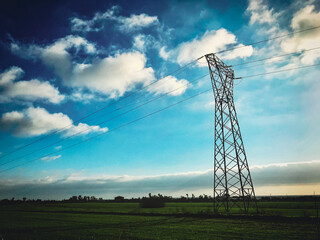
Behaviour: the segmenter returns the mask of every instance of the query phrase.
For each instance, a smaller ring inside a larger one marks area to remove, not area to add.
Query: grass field
[[[138,203],[26,203],[14,205],[0,205],[0,239],[38,239],[275,239],[317,239],[317,227],[315,221],[315,215],[314,204],[310,202],[259,202],[259,208],[262,213],[261,216],[212,217],[212,203],[167,203],[165,208],[140,208]]]

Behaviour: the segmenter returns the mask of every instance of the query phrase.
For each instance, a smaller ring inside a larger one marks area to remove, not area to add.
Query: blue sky
[[[66,198],[74,194],[91,194],[104,197],[112,197],[120,193],[128,197],[146,195],[150,192],[159,192],[176,196],[187,193],[210,194],[212,185],[214,104],[211,91],[162,112],[115,131],[110,130],[210,88],[209,76],[193,81],[209,72],[204,58],[177,74],[169,73],[205,54],[223,50],[313,27],[320,26],[320,7],[318,1],[279,1],[251,0],[246,1],[83,1],[27,2],[13,1],[1,4],[0,23],[0,92],[0,153],[0,197]],[[305,32],[219,54],[222,61],[233,65],[294,52],[286,57],[234,67],[236,77],[245,77],[236,81],[234,90],[236,107],[249,163],[258,195],[273,194],[312,194],[320,191],[320,162],[319,143],[320,97],[319,66],[255,77],[245,78],[250,75],[318,64],[320,47],[320,29]],[[116,116],[162,94],[168,95],[121,116]],[[23,149],[15,151],[23,146],[64,127],[68,129],[43,139]],[[103,132],[102,136],[68,149],[72,145]],[[113,105],[85,119],[83,117],[108,105]],[[162,79],[155,84],[145,87],[157,79]],[[42,150],[36,151],[56,142],[60,142]]]

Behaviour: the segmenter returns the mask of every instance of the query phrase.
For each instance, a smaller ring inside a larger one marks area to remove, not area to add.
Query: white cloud
[[[47,81],[41,81],[37,79],[34,79],[26,81],[15,81],[22,76],[24,72],[21,68],[17,67],[11,67],[0,74],[0,86],[2,89],[2,93],[0,97],[0,102],[5,102],[12,101],[16,99],[28,100],[33,101],[41,99],[47,100],[52,103],[59,103],[65,98],[58,90],[58,89],[53,86]]]
[[[41,53],[40,57],[45,64],[53,68],[56,74],[60,76],[65,79],[69,78],[72,73],[72,58],[67,50],[73,47],[78,51],[82,48],[86,51],[85,52],[90,54],[95,53],[96,50],[93,44],[84,39],[80,37],[74,36],[68,36],[58,40],[51,45],[41,49]]]
[[[165,60],[167,60],[169,58],[170,54],[171,53],[166,51],[166,47],[161,47],[160,51],[159,52],[160,57],[164,59]]]
[[[20,198],[19,194],[27,192],[31,195],[26,197],[42,197],[59,199],[81,194],[88,195],[97,195],[111,198],[119,194],[129,197],[136,196],[145,196],[150,192],[153,194],[159,193],[167,195],[172,195],[176,197],[186,193],[205,194],[212,195],[213,172],[210,168],[210,170],[148,176],[109,175],[85,174],[83,171],[70,174],[66,177],[61,178],[53,176],[47,176],[41,179],[16,181],[8,180],[0,180],[1,194],[2,198],[10,196],[14,193]],[[257,194],[268,194],[282,186],[312,186],[319,186],[320,178],[319,172],[320,168],[320,161],[307,161],[303,162],[278,163],[250,167],[253,181]],[[290,191],[294,194],[312,194],[312,192],[307,192],[300,189],[295,191]],[[286,194],[284,188],[279,194]],[[268,191],[262,190],[269,186]]]
[[[121,31],[128,32],[151,26],[159,23],[157,16],[150,16],[144,13],[138,15],[134,14],[130,15],[130,17],[118,17],[118,21],[120,24],[119,28]]]
[[[14,135],[23,137],[36,136],[40,135],[69,126],[66,130],[62,132],[64,136],[69,136],[75,134],[87,134],[93,132],[104,132],[108,131],[108,128],[101,128],[98,126],[90,126],[83,123],[79,123],[78,125],[74,125],[72,120],[66,115],[62,113],[56,113],[50,114],[46,109],[38,107],[37,108],[31,107],[21,111],[15,111],[4,113],[0,119],[1,126],[2,130],[6,130],[11,131]]]
[[[101,30],[103,27],[103,21],[108,19],[112,19],[111,20],[115,18],[115,14],[119,11],[119,6],[113,6],[105,12],[103,13],[96,13],[92,19],[88,20],[84,20],[75,17],[70,19],[71,26],[71,30],[74,31],[88,32],[95,31],[95,32]]]
[[[24,73],[22,69],[18,67],[11,67],[11,68],[6,70],[2,73],[0,75],[0,86],[4,86],[5,85],[10,84],[15,80],[23,75],[23,73]]]
[[[310,54],[310,52],[304,52],[304,50],[319,46],[320,36],[318,29],[307,31],[301,33],[297,33],[291,36],[291,37],[276,39],[272,41],[256,52],[258,55],[277,55],[282,52],[288,53],[295,52],[300,52],[300,55],[298,63],[307,64],[313,64],[319,59],[319,55]],[[251,16],[250,21],[251,24],[255,23],[257,27],[256,32],[260,35],[271,37],[279,36],[288,34],[288,31],[283,29],[278,25],[285,12],[283,11],[276,12],[267,5],[266,1],[260,0],[250,0],[247,12]],[[320,25],[320,12],[316,10],[315,6],[311,5],[312,1],[308,2],[294,3],[291,4],[301,9],[293,15],[290,26],[291,26],[292,31],[298,31],[318,26]],[[295,60],[296,56],[287,57],[288,60]]]
[[[48,99],[49,101],[53,103],[57,103],[61,102],[64,98],[64,96],[60,94],[58,90],[52,86],[49,82],[42,82],[36,79],[32,79],[34,80],[25,81],[21,81],[17,82],[7,89],[5,93],[8,97],[13,98],[20,98],[28,100],[44,99]]]
[[[154,72],[151,67],[146,68],[146,58],[142,53],[136,52],[127,52],[129,53],[118,54],[113,57],[108,57],[101,60],[101,61],[94,64],[90,64],[83,66],[75,67],[74,74],[72,80],[71,85],[79,87],[86,87],[92,90],[106,94],[113,98],[121,97],[125,92],[133,89],[138,84],[146,85],[155,80]],[[181,87],[189,82],[183,79],[179,80],[172,75],[160,80],[147,90],[158,94],[168,92],[178,88],[180,89],[169,94],[175,96],[183,94],[187,88],[187,86]]]
[[[199,38],[194,38],[193,40],[186,42],[180,44],[177,48],[165,53],[164,48],[160,54],[164,59],[168,57],[169,53],[170,58],[174,58],[177,63],[181,65],[188,63],[206,54],[217,52],[226,49],[230,44],[233,47],[239,47],[243,46],[242,44],[234,45],[237,44],[236,36],[230,32],[223,28],[216,31],[207,31],[204,35]],[[253,50],[252,46],[249,46],[231,51],[227,54],[222,55],[228,59],[243,58],[248,57],[252,55]],[[206,66],[206,64],[203,64],[197,63],[202,66]]]
[[[93,100],[96,101],[102,101],[107,99],[105,98],[100,98],[95,95],[92,93],[87,93],[79,90],[75,90],[69,97],[70,99],[74,101],[81,101],[83,103],[91,103],[89,102]]]
[[[274,37],[287,34],[287,32],[282,30],[279,25],[281,14],[281,12],[277,12],[272,8],[268,7],[267,0],[249,0],[249,4],[247,10],[246,8],[246,12],[250,17],[250,28],[252,28],[256,34],[263,38]],[[263,45],[258,45],[255,52],[256,56],[262,55],[266,56],[279,54],[281,51],[280,44],[283,39],[275,39],[275,40],[268,42],[260,49],[257,48]]]
[[[46,65],[51,68],[62,80],[64,85],[71,87],[75,89],[74,94],[71,98],[74,100],[83,98],[82,90],[90,90],[86,97],[92,97],[91,93],[99,93],[112,98],[122,97],[124,93],[133,89],[138,85],[145,85],[155,80],[154,70],[150,67],[147,67],[147,58],[143,53],[136,51],[119,52],[112,56],[108,56],[101,59],[96,54],[96,50],[93,44],[80,37],[72,36],[68,36],[58,40],[52,44],[42,47],[35,45],[20,47],[18,44],[12,51],[20,56],[40,59]],[[97,57],[93,61],[85,63],[81,62],[76,62],[72,55],[67,51],[71,48],[75,48],[77,52],[83,49],[88,54],[93,54]],[[142,35],[138,35],[139,42],[135,44],[141,48],[151,44],[152,39],[148,36]],[[168,85],[168,90],[172,85],[172,80]],[[37,49],[35,52],[29,49]]]
[[[296,30],[298,30],[319,26],[320,22],[320,12],[315,12],[315,6],[313,5],[309,5],[307,6],[296,13],[292,19],[291,23],[291,27]]]
[[[52,156],[42,157],[41,160],[47,162],[49,162],[57,159],[61,157],[61,155],[56,155],[58,156]]]
[[[149,91],[154,92],[156,95],[170,92],[170,94],[168,95],[176,96],[180,95],[184,93],[188,87],[188,85],[187,87],[188,81],[184,79],[179,80],[176,78],[172,76],[169,76],[162,79],[155,83]]]
[[[70,47],[75,47],[78,51],[82,46],[86,53],[95,53],[96,51],[94,44],[90,43],[85,39],[79,36],[77,36],[69,35],[54,42],[54,44],[47,46],[45,49],[46,52],[51,53],[65,54],[66,50],[72,48]]]
[[[150,16],[144,13],[140,14],[131,14],[130,17],[118,16],[117,15],[120,9],[118,6],[114,6],[103,13],[99,12],[95,14],[93,18],[88,20],[84,20],[76,17],[70,19],[71,27],[71,31],[89,32],[94,31],[99,31],[103,28],[106,21],[111,21],[115,22],[119,30],[125,32],[130,32],[154,25],[159,23],[157,16]]]
[[[308,31],[296,34],[282,42],[281,46],[284,51],[287,52],[302,51],[309,48],[318,47],[320,42],[320,33],[318,29]],[[291,21],[291,26],[294,31],[304,30],[305,29],[315,27],[320,25],[320,11],[318,12],[315,11],[315,5],[309,5],[297,12],[293,17]],[[301,58],[301,63],[306,64],[313,64],[319,57],[319,55],[314,55],[306,54]]]
[[[101,29],[97,28],[93,28],[92,29],[91,24],[92,26],[91,21],[87,21],[80,19],[76,17],[75,17],[70,20],[71,26],[71,30],[74,31],[90,32],[91,31],[98,31]]]
[[[94,44],[89,42],[85,39],[79,36],[72,35],[68,35],[68,36],[58,39],[51,44],[44,47],[42,46],[32,44],[28,45],[23,45],[16,42],[12,42],[10,46],[12,52],[24,58],[30,59],[31,58],[37,58],[41,57],[45,58],[49,55],[58,55],[57,59],[62,58],[68,54],[68,49],[74,48],[78,52],[83,49],[87,53],[93,54],[97,52]]]
[[[69,81],[65,80],[66,83],[72,86],[79,87],[85,87],[95,91],[103,93],[113,98],[121,97],[125,92],[133,89],[138,84],[147,84],[154,80],[155,80],[154,71],[151,67],[146,67],[146,58],[142,53],[136,52],[126,52],[128,53],[117,54],[114,56],[107,57],[98,61],[93,64],[76,64],[74,68],[73,73]]]
[[[70,35],[63,38],[58,39],[53,43],[44,47],[37,45],[20,45],[17,43],[11,43],[11,51],[15,54],[23,58],[40,59],[44,62],[43,63],[52,68],[57,75],[65,79],[70,77],[72,73],[72,58],[68,51],[73,48],[76,50],[76,54],[82,50],[88,54],[93,54],[97,52],[95,45],[89,42],[85,39],[81,37],[77,36]]]
[[[224,60],[230,60],[238,58],[244,58],[249,57],[251,56],[253,52],[253,48],[250,46],[246,46],[242,44],[239,44],[236,46],[237,48],[231,51],[227,51],[227,52],[221,54],[221,58]]]
[[[145,35],[141,34],[140,34],[136,36],[135,36],[133,40],[133,47],[141,51],[144,51],[145,47]]]
[[[246,11],[250,14],[250,24],[258,23],[261,24],[265,23],[270,24],[275,23],[279,14],[280,13],[274,13],[274,10],[271,8],[270,10],[267,5],[263,3],[263,0],[249,0],[249,5]]]
[[[320,183],[320,175],[317,174],[320,168],[320,161],[315,160],[313,161],[290,162],[284,163],[278,163],[256,166],[252,166],[251,170],[253,175],[256,179],[256,185],[266,185],[289,184],[315,183]]]
[[[153,49],[154,49],[158,50],[160,47],[160,43],[154,36],[150,35],[138,34],[133,39],[133,49],[139,50],[141,52],[146,52],[146,50]]]
[[[67,50],[72,47],[76,47],[77,51],[81,47],[83,47],[87,53],[93,53],[95,49],[93,44],[88,43],[84,38],[69,36],[58,40],[49,46],[41,47],[34,45],[31,47],[37,50],[38,57],[43,61],[43,63],[52,68],[57,75],[62,78],[64,84],[68,86],[77,87],[84,87],[96,92],[99,92],[108,95],[112,98],[115,98],[121,96],[126,92],[134,88],[137,83],[145,84],[155,79],[153,69],[150,67],[146,68],[146,58],[142,53],[136,52],[119,53],[114,56],[110,56],[102,59],[96,59],[94,63],[88,64],[72,62],[72,57]],[[13,51],[19,55],[29,54],[29,51],[24,49],[31,49],[27,46]],[[29,55],[30,57],[34,57],[34,55]]]

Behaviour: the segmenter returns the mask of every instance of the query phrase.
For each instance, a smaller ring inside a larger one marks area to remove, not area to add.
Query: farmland
[[[212,203],[167,203],[164,208],[140,208],[138,203],[67,203],[57,202],[55,203],[24,203],[9,205],[0,205],[0,238],[5,239],[317,239],[316,212],[313,202],[259,202],[260,215],[256,216],[245,216],[237,215],[229,217],[223,216],[212,216]]]

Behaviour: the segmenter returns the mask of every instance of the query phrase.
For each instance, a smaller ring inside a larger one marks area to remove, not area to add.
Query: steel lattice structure
[[[235,107],[233,96],[234,72],[232,68],[223,63],[215,54],[209,54],[205,56],[208,63],[215,100],[215,127],[214,150],[214,209],[216,213],[224,210],[228,215],[233,207],[239,207],[243,212],[247,213],[250,207],[257,208],[254,189],[248,164]],[[253,202],[253,206],[250,206],[251,202]]]

